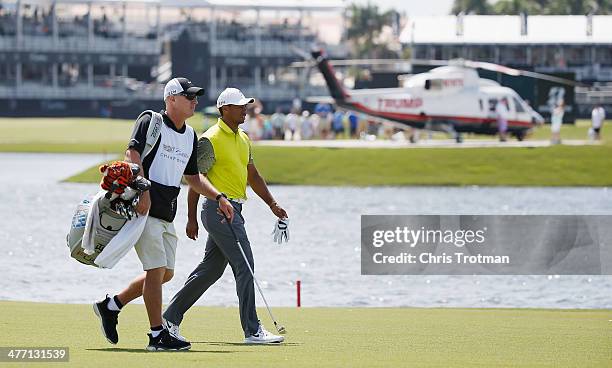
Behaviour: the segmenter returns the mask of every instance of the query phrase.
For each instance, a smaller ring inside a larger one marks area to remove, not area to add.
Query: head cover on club
[[[129,220],[138,216],[135,210],[140,198],[140,194],[150,188],[151,184],[149,180],[137,175],[140,171],[139,165],[123,161],[116,161],[112,163],[100,166],[99,170],[103,175],[100,185],[102,189],[107,191],[105,198],[110,201],[110,208],[121,216]]]

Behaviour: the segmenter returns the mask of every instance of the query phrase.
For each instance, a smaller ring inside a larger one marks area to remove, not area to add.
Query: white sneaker
[[[187,340],[186,338],[181,335],[180,334],[179,329],[179,325],[177,325],[165,319],[164,318],[162,323],[164,328],[166,328],[172,336],[181,341],[186,342]]]
[[[268,331],[260,324],[259,328],[257,333],[245,338],[244,343],[247,344],[261,344],[276,343],[280,343],[284,341],[284,337],[272,334]]]

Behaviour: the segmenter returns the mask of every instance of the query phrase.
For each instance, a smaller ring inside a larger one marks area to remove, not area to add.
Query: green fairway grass
[[[126,146],[126,139],[129,139],[134,122],[127,120],[99,119],[87,118],[18,118],[14,119],[2,118],[0,122],[0,152],[38,152],[81,153],[118,152]]]
[[[489,148],[467,149],[349,149],[265,147],[257,145],[254,149],[254,160],[259,170],[269,183],[297,185],[346,185],[361,186],[384,185],[473,185],[500,186],[612,186],[612,146],[586,146],[582,147],[560,146],[541,148]],[[99,182],[100,175],[96,165],[91,168],[68,179],[72,182]]]
[[[122,153],[125,149],[133,128],[135,120],[129,120],[94,118],[0,118],[0,152],[41,152],[64,153]],[[197,114],[188,121],[197,131],[201,132],[202,122],[202,114]]]
[[[350,185],[359,186],[382,185],[476,185],[499,186],[611,186],[612,180],[612,128],[604,127],[604,144],[597,146],[558,146],[538,148],[491,148],[457,149],[430,148],[416,149],[345,149],[290,147],[274,147],[254,146],[255,162],[269,183],[296,185]],[[122,157],[134,122],[102,119],[6,119],[0,119],[0,152],[105,152]],[[589,122],[581,119],[576,125],[563,126],[562,139],[586,139]],[[96,166],[67,179],[74,182],[99,182],[99,174]],[[546,126],[536,130],[530,139],[550,139],[550,127]],[[192,118],[191,124],[201,131],[203,124],[202,115]]]
[[[192,350],[188,352],[145,352],[148,324],[143,304],[128,305],[120,315],[118,328],[120,339],[118,345],[110,345],[101,334],[98,322],[90,305],[75,305],[11,302],[0,302],[2,332],[1,345],[16,347],[70,347],[70,363],[54,363],[78,367],[175,367],[188,366],[215,367],[304,367],[308,368],[337,367],[610,367],[612,362],[612,310],[462,309],[364,308],[275,308],[276,316],[287,329],[286,343],[279,346],[243,346],[237,308],[195,307],[190,310],[181,327],[181,333],[192,341]],[[258,310],[261,317],[265,316],[265,310]]]

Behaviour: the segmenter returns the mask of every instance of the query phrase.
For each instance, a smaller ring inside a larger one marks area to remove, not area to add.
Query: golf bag
[[[96,267],[110,268],[132,247],[142,232],[146,218],[139,218],[135,210],[141,194],[150,188],[150,182],[146,179],[137,175],[140,169],[138,165],[124,162],[116,162],[110,165],[104,165],[100,169],[104,174],[101,184],[103,190],[92,196],[88,196],[79,203],[73,216],[70,230],[67,236],[67,245],[70,249],[71,257],[84,264]],[[120,232],[123,228],[128,228],[127,224],[132,225],[121,240],[121,244],[108,255],[102,265],[96,262],[97,258]]]

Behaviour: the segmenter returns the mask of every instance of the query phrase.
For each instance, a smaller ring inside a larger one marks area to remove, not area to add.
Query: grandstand
[[[234,85],[263,100],[268,110],[314,93],[303,83],[304,77],[286,66],[299,59],[293,48],[306,50],[314,43],[321,43],[315,23],[308,25],[301,21],[314,14],[334,14],[341,28],[343,4],[338,1],[316,2],[289,1],[282,6],[260,2],[255,6],[246,2],[145,0],[124,1],[112,0],[98,1],[76,0],[1,0],[0,5],[0,107],[4,116],[89,116],[132,117],[145,108],[161,108],[162,84],[172,76],[182,75],[205,87],[207,93],[205,101],[201,101],[200,107],[211,105],[220,91],[227,86]],[[341,47],[327,46],[335,57],[345,57],[346,51]]]
[[[232,2],[223,2],[217,1],[203,20],[189,19],[181,23],[172,25],[172,32],[167,32],[165,48],[175,50],[164,54],[172,54],[171,67],[174,74],[191,75],[194,82],[206,85],[209,99],[214,100],[226,86],[238,86],[247,94],[255,96],[264,101],[266,110],[272,112],[277,105],[289,105],[291,100],[312,95],[323,95],[328,92],[323,86],[315,87],[308,85],[306,72],[287,67],[290,63],[301,59],[296,50],[308,51],[314,44],[320,44],[321,40],[315,26],[311,27],[306,26],[308,14],[319,13],[318,17],[331,11],[335,12],[337,24],[341,19],[341,3],[332,1],[318,2],[309,2],[308,6],[292,5],[290,0],[282,6],[270,5],[260,2],[255,6],[246,6]],[[342,46],[326,44],[325,49],[335,58],[345,58],[348,50]],[[236,11],[247,13],[239,17],[232,16]],[[170,66],[163,66],[163,70],[169,70]],[[292,3],[304,4],[300,0]],[[160,73],[163,80],[167,75]]]

